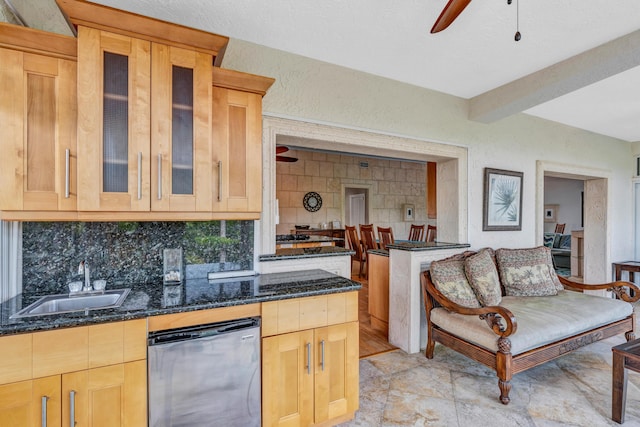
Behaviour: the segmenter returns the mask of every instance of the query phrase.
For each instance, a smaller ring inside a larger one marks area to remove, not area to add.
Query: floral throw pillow
[[[430,268],[431,278],[436,288],[449,299],[458,304],[466,307],[477,308],[481,306],[472,289],[467,280],[464,268],[464,257],[455,257],[451,258],[432,262]]]
[[[486,248],[481,250],[476,254],[465,259],[465,271],[469,282],[479,302],[484,306],[492,306],[499,305],[502,299],[502,292],[498,273],[493,256],[493,250]]]
[[[558,290],[562,288],[551,263],[550,249],[543,246],[527,249],[498,249],[495,254],[501,279],[504,286],[506,295],[513,296],[541,296],[556,295]]]

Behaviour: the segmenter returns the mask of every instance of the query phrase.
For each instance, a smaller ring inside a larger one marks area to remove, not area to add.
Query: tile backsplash
[[[81,280],[82,276],[78,274],[78,265],[83,259],[89,264],[91,280],[106,279],[108,288],[113,288],[144,283],[162,284],[163,274],[163,249],[182,248],[183,266],[187,278],[206,278],[208,272],[243,270],[253,270],[254,221],[227,221],[202,222],[23,222],[23,292],[40,294],[68,292],[67,285],[70,281]]]

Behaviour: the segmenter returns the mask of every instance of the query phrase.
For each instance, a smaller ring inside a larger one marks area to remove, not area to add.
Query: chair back
[[[563,224],[557,223],[555,229],[555,233],[563,234],[565,229],[566,223],[561,223]]]
[[[428,225],[427,227],[426,238],[426,242],[434,242],[436,238],[437,232],[437,228],[436,226]]]
[[[369,249],[378,249],[378,246],[376,240],[374,231],[373,224],[360,224],[360,234],[364,247],[365,254]]]
[[[352,257],[356,260],[361,261],[363,257],[363,253],[361,243],[357,233],[357,230],[355,226],[350,226],[346,225],[345,228],[346,233],[348,242],[351,249],[357,253]]]
[[[378,236],[380,241],[379,245],[381,249],[386,250],[388,244],[394,244],[394,239],[393,232],[391,227],[377,227],[378,232]]]
[[[408,240],[413,241],[422,241],[424,237],[425,224],[419,225],[411,224]]]

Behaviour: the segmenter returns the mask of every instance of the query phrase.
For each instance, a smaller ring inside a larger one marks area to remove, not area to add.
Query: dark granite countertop
[[[285,248],[277,249],[275,254],[265,255],[260,255],[258,259],[262,262],[267,261],[273,261],[287,259],[312,258],[313,257],[340,256],[346,255],[350,256],[356,253],[350,249],[336,246],[325,246],[323,247],[299,248]]]
[[[0,335],[5,335],[141,318],[158,315],[176,313],[286,299],[358,290],[361,286],[359,283],[319,269],[293,272],[275,273],[213,280],[201,279],[187,280],[184,284],[178,285],[149,284],[131,286],[131,291],[120,308],[93,310],[87,315],[83,312],[79,312],[14,319],[8,318],[24,307],[34,302],[44,295],[30,295],[22,294],[5,302],[0,305]]]
[[[405,241],[401,242],[397,242],[392,244],[388,244],[387,248],[391,249],[395,249],[407,251],[422,251],[431,250],[446,249],[469,248],[470,244],[455,243],[441,242],[420,242]]]

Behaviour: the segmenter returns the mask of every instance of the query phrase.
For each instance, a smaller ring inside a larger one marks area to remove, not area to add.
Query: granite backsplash
[[[244,270],[253,270],[254,221],[226,221],[201,222],[23,222],[23,291],[36,294],[67,293],[67,283],[76,280],[82,280],[82,276],[78,275],[78,265],[83,259],[88,263],[92,280],[107,279],[107,288],[117,288],[130,284],[161,283],[163,276],[163,249],[182,248],[183,268],[187,279],[207,277],[208,272]]]

